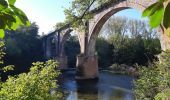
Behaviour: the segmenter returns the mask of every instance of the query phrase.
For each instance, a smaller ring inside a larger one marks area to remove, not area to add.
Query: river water
[[[94,80],[76,81],[75,78],[75,72],[73,71],[70,71],[63,73],[62,77],[60,81],[60,84],[63,90],[67,95],[65,99],[66,100],[135,100],[133,94],[133,90],[132,92],[133,85],[132,80],[133,82],[134,78],[126,75],[122,75],[114,74],[108,71],[101,71],[99,75],[99,79],[98,81]]]

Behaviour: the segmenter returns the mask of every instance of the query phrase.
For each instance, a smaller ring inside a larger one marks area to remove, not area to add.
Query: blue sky
[[[65,18],[63,10],[65,9],[63,8],[69,8],[70,5],[72,0],[17,0],[16,2],[16,6],[22,9],[26,14],[30,20],[32,22],[36,22],[40,29],[39,30],[39,34],[42,34],[43,31],[46,34],[50,31],[54,30],[54,27],[57,22],[61,22],[64,21]],[[141,13],[136,10],[132,9],[127,9],[129,10],[124,10],[117,13],[116,16],[125,16],[131,18],[137,19],[141,19]]]

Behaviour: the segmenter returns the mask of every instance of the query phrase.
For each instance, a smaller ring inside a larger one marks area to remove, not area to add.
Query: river
[[[60,80],[60,84],[63,90],[67,95],[65,99],[66,100],[135,100],[134,97],[132,87],[133,89],[133,83],[134,78],[129,76],[125,75],[114,74],[108,71],[101,71],[99,75],[99,79],[98,81],[94,80],[90,80],[82,81],[77,82],[75,79],[75,72],[73,71],[67,71],[69,72],[64,72],[62,75],[62,79]]]

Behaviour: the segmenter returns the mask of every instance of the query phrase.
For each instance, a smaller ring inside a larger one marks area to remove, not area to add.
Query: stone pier
[[[59,68],[60,70],[64,70],[68,69],[68,64],[67,63],[68,61],[67,56],[59,56],[61,57],[57,57],[56,59],[59,63]]]
[[[77,72],[76,79],[93,79],[98,78],[98,73],[99,75],[98,68],[98,60],[97,56],[90,56],[80,55],[78,56],[77,57],[77,64],[76,62],[77,68]]]

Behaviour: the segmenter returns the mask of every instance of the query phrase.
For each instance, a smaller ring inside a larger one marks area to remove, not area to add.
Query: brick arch
[[[111,16],[120,11],[123,10],[133,8],[131,9],[136,9],[140,11],[142,11],[146,8],[151,4],[157,1],[158,0],[120,0],[118,3],[114,4],[108,8],[101,11],[102,12],[97,12],[91,20],[89,20],[89,30],[88,47],[88,51],[87,49],[88,55],[95,55],[95,48],[96,40],[98,36],[101,29],[105,23]]]

